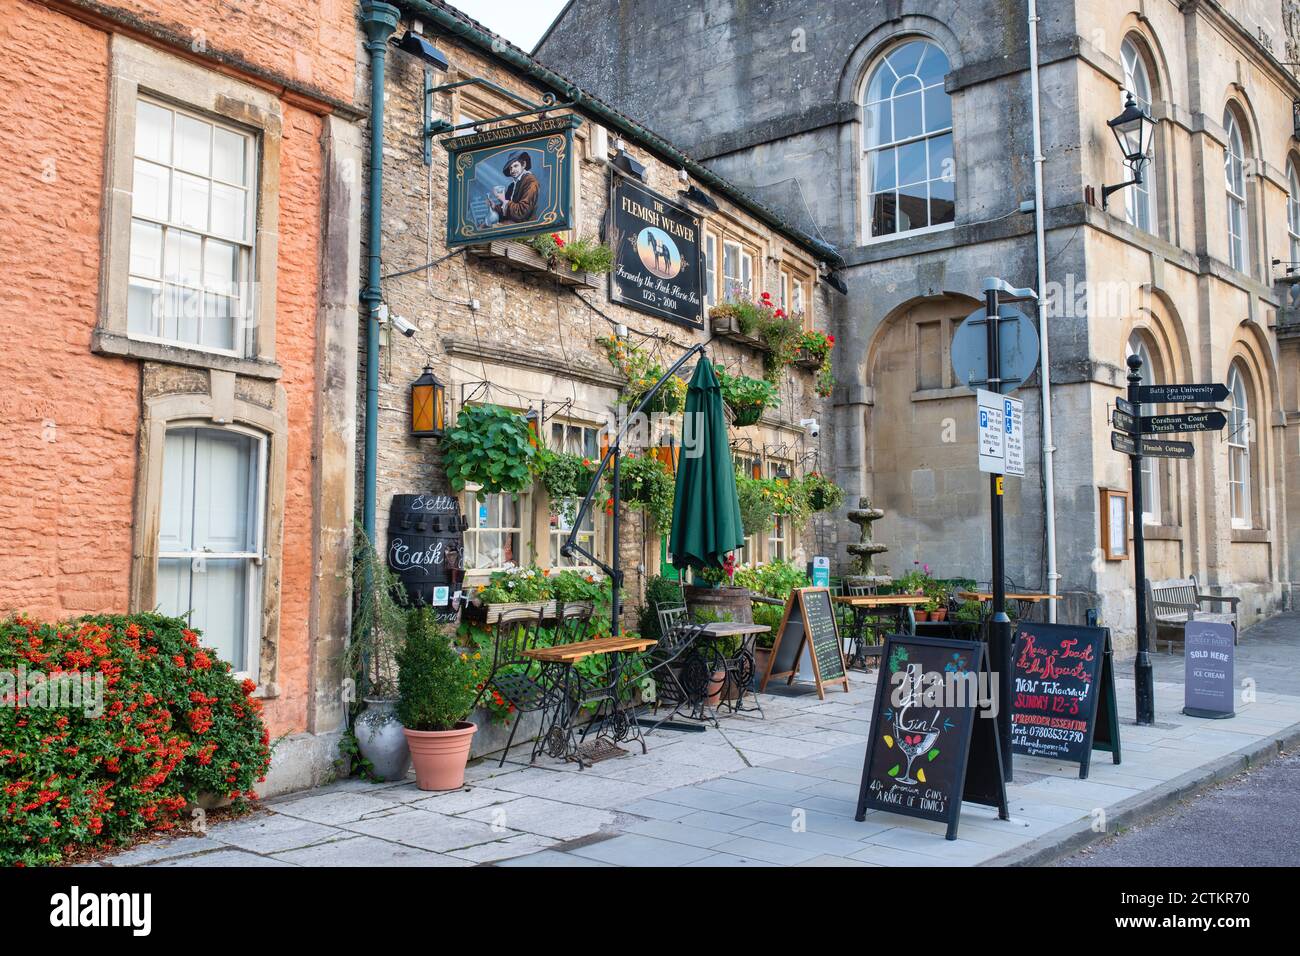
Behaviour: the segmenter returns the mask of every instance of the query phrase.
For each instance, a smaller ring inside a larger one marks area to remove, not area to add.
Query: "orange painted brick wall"
[[[141,373],[136,362],[92,354],[89,341],[97,319],[107,101],[108,33],[36,2],[0,0],[0,397],[0,614],[17,609],[52,618],[90,612],[124,611],[128,605]],[[323,118],[286,101],[281,154],[276,350],[288,403],[289,434],[281,591],[279,698],[267,701],[266,715],[273,736],[305,728],[307,715],[312,562],[313,473]],[[317,21],[301,3],[200,0],[161,4],[125,0],[117,5],[172,29],[203,30],[211,43],[350,101],[355,52],[351,3],[325,0]]]

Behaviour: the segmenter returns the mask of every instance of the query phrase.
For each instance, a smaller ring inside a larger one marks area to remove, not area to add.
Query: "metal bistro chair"
[[[566,603],[561,610],[555,625],[555,644],[571,644],[589,639],[593,631],[594,604],[590,601]]]
[[[545,668],[523,654],[536,645],[544,611],[524,608],[503,611],[497,622],[491,667],[480,696],[491,687],[514,707],[515,717],[508,740],[499,765],[503,765],[513,743],[513,739],[525,714],[543,711],[554,701],[555,688],[547,682]]]
[[[641,677],[654,681],[655,697],[652,710],[656,716],[661,706],[672,706],[671,713],[653,724],[651,730],[679,715],[684,708],[689,708],[688,718],[701,721],[708,720],[717,726],[716,716],[706,704],[710,689],[712,673],[696,646],[697,639],[704,633],[704,626],[688,623],[686,607],[661,604],[656,608],[660,625],[660,640],[646,654],[647,666]]]
[[[849,630],[850,638],[850,651],[848,658],[852,665],[866,669],[870,658],[878,657],[883,640],[882,635],[895,629],[897,617],[890,621],[893,612],[874,611],[866,608],[852,608],[852,622]],[[878,585],[872,584],[846,585],[845,590],[847,596],[862,596],[878,594]]]

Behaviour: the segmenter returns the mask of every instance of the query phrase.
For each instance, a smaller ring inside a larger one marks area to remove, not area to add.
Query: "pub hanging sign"
[[[612,301],[643,312],[697,329],[703,329],[703,293],[701,259],[701,218],[683,207],[625,177],[614,175],[611,190],[610,243],[614,250],[614,264],[610,278],[610,297]]]
[[[572,174],[573,130],[581,120],[570,114],[441,140],[449,154],[448,247],[569,229],[572,223]]]

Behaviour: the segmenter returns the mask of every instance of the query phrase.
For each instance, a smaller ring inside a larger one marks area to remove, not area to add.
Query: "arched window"
[[[1125,102],[1126,95],[1131,93],[1137,105],[1150,115],[1152,106],[1152,86],[1146,61],[1137,42],[1131,37],[1125,39],[1121,46],[1121,57],[1124,73],[1124,89],[1121,94],[1121,103]],[[1153,137],[1150,160],[1141,183],[1125,191],[1127,220],[1133,225],[1145,231],[1155,232],[1157,224],[1154,161],[1156,141]]]
[[[1227,384],[1231,406],[1228,425],[1229,465],[1229,483],[1233,527],[1253,527],[1252,475],[1252,451],[1254,420],[1251,411],[1247,383],[1247,375],[1240,362],[1234,362],[1230,369]]]
[[[864,95],[864,152],[863,177],[869,235],[874,238],[950,225],[955,219],[955,182],[951,105],[943,80],[951,66],[942,48],[927,39],[912,38],[894,47],[871,69]]]
[[[1229,252],[1229,265],[1240,271],[1248,271],[1248,254],[1247,231],[1248,223],[1245,172],[1245,149],[1239,121],[1236,113],[1230,108],[1225,112],[1224,125],[1227,135],[1225,154],[1225,181],[1227,197]]]
[[[1300,266],[1300,173],[1297,172],[1295,160],[1293,158],[1288,164],[1288,189],[1287,220],[1289,244],[1289,262],[1288,269],[1294,269]]]
[[[1160,465],[1159,460],[1145,455],[1141,463],[1143,522],[1147,524],[1161,524]],[[1143,385],[1151,385],[1157,381],[1157,369],[1153,361],[1151,351],[1141,333],[1134,331],[1130,336],[1126,345],[1126,356],[1137,354],[1142,361],[1141,374]],[[1154,408],[1144,405],[1138,410],[1142,414],[1154,414]]]

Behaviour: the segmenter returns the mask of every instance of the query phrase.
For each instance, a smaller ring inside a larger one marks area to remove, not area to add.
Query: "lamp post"
[[[1105,210],[1110,195],[1129,186],[1142,184],[1143,169],[1149,161],[1154,122],[1148,113],[1137,104],[1129,92],[1123,112],[1107,122],[1119,145],[1126,165],[1132,170],[1133,176],[1130,180],[1114,185],[1102,185],[1102,205]]]

